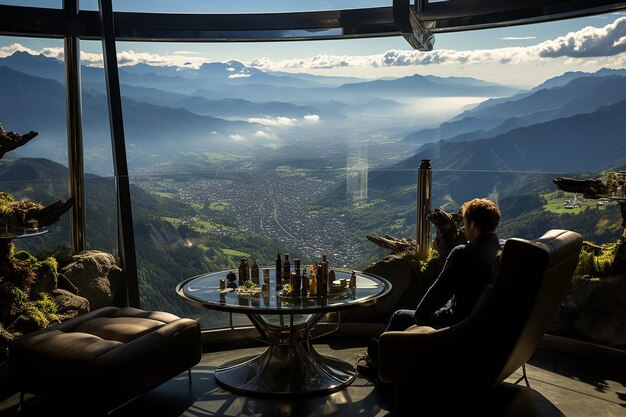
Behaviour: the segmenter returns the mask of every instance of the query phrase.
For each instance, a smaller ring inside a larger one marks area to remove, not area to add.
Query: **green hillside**
[[[248,233],[229,226],[227,235],[222,230],[214,231],[206,226],[213,224],[233,224],[233,220],[226,218],[222,207],[198,208],[176,200],[149,193],[135,185],[131,185],[134,228],[140,286],[141,306],[150,309],[161,309],[184,315],[198,314],[198,309],[182,301],[174,292],[175,286],[186,278],[206,272],[236,268],[242,256],[246,256],[263,265],[272,265],[277,252],[288,252],[301,257],[297,252],[262,236]],[[0,161],[0,188],[18,198],[28,197],[46,204],[67,198],[67,168],[61,165],[45,159],[5,159]],[[115,253],[117,245],[117,237],[115,215],[115,189],[113,179],[91,176],[86,179],[87,236],[89,249],[97,249]],[[65,254],[69,253],[69,214],[65,214],[59,222],[51,227],[51,231],[42,239],[16,240],[15,245],[34,253],[56,251]]]

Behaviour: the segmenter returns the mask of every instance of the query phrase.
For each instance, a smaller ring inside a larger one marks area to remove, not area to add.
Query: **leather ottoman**
[[[9,347],[9,364],[11,372],[18,381],[22,396],[25,392],[47,396],[53,395],[68,397],[69,401],[86,402],[106,410],[114,408],[152,389],[198,363],[201,356],[200,326],[195,320],[178,317],[172,314],[158,311],[145,311],[133,308],[105,307],[43,330],[31,333],[14,340]]]

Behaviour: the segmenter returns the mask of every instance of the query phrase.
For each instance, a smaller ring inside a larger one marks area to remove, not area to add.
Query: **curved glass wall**
[[[433,205],[454,213],[464,201],[477,196],[496,199],[503,214],[499,237],[535,238],[551,228],[578,230],[587,242],[572,289],[550,329],[553,333],[618,347],[624,346],[620,301],[611,297],[624,278],[619,269],[622,232],[619,192],[592,200],[557,190],[555,177],[607,180],[607,173],[625,170],[626,151],[623,145],[626,62],[618,41],[626,16],[611,14],[554,24],[475,32],[469,45],[464,34],[438,35],[440,49],[426,53],[410,50],[402,38],[268,44],[117,43],[142,307],[201,317],[205,328],[229,327],[231,318],[221,313],[201,311],[179,300],[173,290],[181,280],[205,272],[236,268],[241,258],[272,266],[277,251],[310,264],[326,254],[334,267],[364,269],[389,253],[366,239],[368,234],[415,237],[417,170],[421,159],[430,159],[433,166]],[[347,322],[385,322],[394,307],[413,308],[441,264],[434,258],[420,266],[421,284],[410,286],[408,280],[394,280],[394,292],[384,306],[344,317]],[[104,204],[92,214],[102,229],[90,228],[88,239],[101,249],[115,251],[113,204]],[[107,150],[94,145],[87,172],[100,176],[86,179],[86,184],[103,185],[102,196],[114,191],[105,159],[101,170],[98,157]],[[85,113],[102,117],[102,80],[86,81],[91,70],[83,69],[84,96]],[[100,51],[93,45],[85,44],[83,62],[97,69],[101,64]],[[102,127],[92,143],[104,145],[107,131]],[[63,152],[53,148],[44,156],[54,159]],[[244,318],[236,317],[233,324],[246,324]]]

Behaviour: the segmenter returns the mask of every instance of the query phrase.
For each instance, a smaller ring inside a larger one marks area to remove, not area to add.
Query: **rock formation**
[[[100,251],[88,250],[72,256],[70,260],[60,269],[60,273],[78,289],[78,294],[87,299],[92,310],[116,304],[121,305],[120,295],[118,290],[121,286],[123,275],[121,268],[117,264],[115,258],[110,254]]]

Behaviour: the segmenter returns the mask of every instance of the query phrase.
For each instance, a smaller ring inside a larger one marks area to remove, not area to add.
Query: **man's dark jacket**
[[[433,320],[433,314],[437,312],[443,319],[445,325],[450,325],[458,323],[468,317],[475,305],[482,291],[491,281],[493,264],[496,253],[501,249],[498,236],[494,233],[480,235],[469,243],[456,246],[450,253],[447,258],[441,273],[422,299],[415,312],[416,321],[420,324],[430,324]],[[434,319],[440,325],[432,327],[442,327],[441,320]]]

